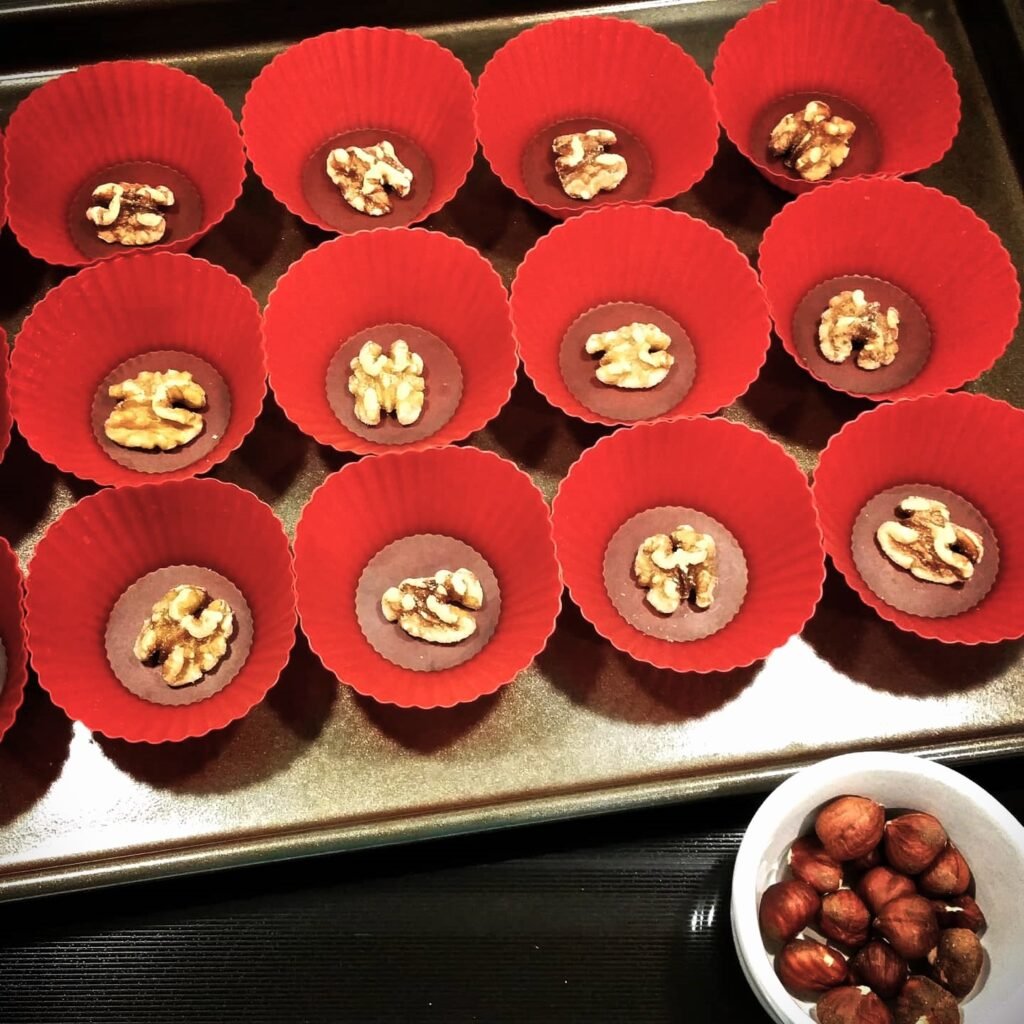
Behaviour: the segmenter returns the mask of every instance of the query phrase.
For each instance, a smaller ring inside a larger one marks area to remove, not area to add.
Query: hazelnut
[[[884,827],[885,853],[888,861],[893,868],[906,874],[917,874],[924,871],[938,856],[946,846],[947,836],[942,824],[932,815],[920,812],[911,812],[892,819]]]
[[[966,997],[974,987],[982,969],[984,956],[980,940],[971,930],[960,928],[953,928],[941,932],[937,947],[927,955],[933,978],[959,999]]]
[[[873,800],[856,796],[843,796],[831,802],[819,814],[815,823],[815,830],[827,853],[836,860],[845,861],[865,856],[881,841],[884,827],[884,808]]]
[[[857,892],[874,914],[878,914],[884,905],[896,897],[916,894],[917,890],[913,880],[884,866],[878,866],[870,870],[861,878],[856,887]]]
[[[922,976],[911,976],[905,984],[895,1004],[895,1024],[960,1024],[960,1011],[956,1000],[952,995],[929,979]]]
[[[850,947],[858,947],[867,942],[871,920],[871,914],[867,906],[853,890],[842,889],[823,897],[819,917],[819,930],[828,938]]]
[[[885,999],[895,998],[909,975],[908,963],[887,943],[875,940],[859,950],[849,964],[851,980],[868,986]]]
[[[776,957],[775,965],[777,973],[787,989],[794,994],[803,994],[823,991],[841,984],[846,980],[847,974],[846,960],[842,953],[831,947],[810,939],[797,939],[787,944]]]
[[[790,869],[797,878],[805,882],[821,894],[835,891],[841,887],[843,879],[843,869],[839,862],[829,856],[820,842],[815,836],[803,836],[795,840],[789,852],[788,861]]]
[[[888,902],[879,912],[873,924],[881,935],[888,940],[897,953],[909,961],[923,957],[937,944],[939,930],[935,913],[928,900],[918,895],[899,896]]]
[[[987,922],[978,904],[971,896],[965,894],[954,898],[935,900],[930,901],[937,916],[938,922],[941,928],[965,928],[977,933],[986,927]]]
[[[849,866],[855,871],[860,872],[866,872],[883,863],[881,848],[878,846],[862,857],[857,858],[849,862]]]
[[[766,890],[761,899],[759,910],[759,922],[763,936],[770,941],[784,943],[792,939],[812,921],[820,910],[821,902],[817,893],[803,881],[791,880],[773,884]]]
[[[921,891],[929,895],[944,896],[960,895],[966,891],[971,881],[971,871],[963,855],[950,843],[945,848],[928,868],[920,876],[918,881]]]
[[[844,986],[830,990],[817,1004],[816,1013],[819,1024],[892,1024],[893,1020],[892,1014],[879,997],[866,986]]]

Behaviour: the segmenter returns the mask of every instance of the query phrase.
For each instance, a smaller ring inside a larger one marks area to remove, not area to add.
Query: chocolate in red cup
[[[814,475],[814,494],[824,533],[826,550],[847,582],[872,609],[899,628],[925,638],[964,644],[995,643],[1024,636],[1024,523],[1015,511],[1024,497],[1024,479],[1016,469],[1024,458],[1024,411],[984,396],[959,393],[925,397],[878,406],[845,425],[828,443]],[[896,520],[895,507],[903,497],[919,496],[941,500],[949,507],[953,521],[981,533],[986,548],[971,580],[951,586],[923,581],[893,567],[873,538],[880,522]],[[911,613],[891,602],[912,608],[918,599],[928,599],[927,614]],[[903,576],[903,586],[893,591],[885,574]],[[961,593],[959,608],[947,606],[949,593]],[[879,508],[878,498],[889,499]]]
[[[9,364],[10,354],[6,332],[0,326],[0,461],[2,461],[10,442],[13,423],[9,392],[9,382],[10,368]]]
[[[949,149],[957,132],[960,116],[960,99],[956,81],[944,54],[927,33],[912,19],[878,0],[772,0],[749,13],[727,33],[715,58],[712,79],[719,116],[729,138],[769,181],[792,193],[802,193],[839,179],[863,176],[900,176],[915,173],[939,161]],[[825,101],[835,114],[855,122],[849,157],[820,182],[807,181],[768,152],[771,130],[783,116],[803,109],[812,100]]]
[[[22,435],[39,455],[62,470],[108,486],[187,478],[207,471],[234,451],[253,427],[267,389],[259,307],[250,291],[235,277],[218,266],[184,254],[156,253],[142,258],[109,262],[85,269],[53,289],[33,308],[19,335],[12,359],[11,400]],[[110,386],[146,372],[188,371],[206,392],[203,430],[196,438],[171,452],[122,447],[109,439],[103,425],[117,402],[107,394]]]
[[[620,18],[589,16],[551,20],[519,33],[500,48],[484,68],[477,87],[477,130],[485,157],[501,181],[521,198],[559,219],[605,205],[662,202],[690,189],[710,168],[717,148],[719,129],[712,91],[702,70],[688,53],[660,32]],[[587,202],[571,198],[562,190],[555,169],[552,142],[557,135],[597,128],[613,129],[619,141],[609,150],[625,157],[629,173],[614,191],[603,191]]]
[[[5,539],[0,538],[0,739],[12,724],[22,703],[28,675],[28,646],[24,615],[24,584],[17,557]]]
[[[765,359],[771,334],[767,306],[757,276],[744,255],[719,231],[684,213],[641,207],[619,207],[571,219],[540,239],[522,262],[512,286],[511,309],[524,367],[536,387],[552,404],[578,419],[609,425],[711,413],[735,401],[755,379]],[[585,346],[589,333],[617,329],[634,322],[655,324],[673,339],[668,351],[675,360],[664,381],[651,389],[631,391],[602,383],[595,377],[599,357],[586,355]]]
[[[303,632],[326,667],[351,688],[380,702],[419,708],[448,707],[490,694],[511,681],[544,649],[560,609],[561,579],[555,556],[547,505],[529,477],[509,461],[474,448],[448,447],[376,456],[347,465],[320,486],[304,510],[294,535],[298,599]],[[475,614],[477,633],[446,647],[408,636],[397,623],[386,621],[379,604],[384,590],[405,580],[466,567],[483,583],[483,604]]]
[[[880,402],[950,391],[983,374],[1003,354],[1012,338],[1020,312],[1020,288],[1012,262],[1000,239],[971,209],[935,189],[896,179],[874,179],[842,182],[789,203],[770,223],[760,246],[759,268],[776,330],[787,351],[812,375],[837,390]],[[818,324],[832,294],[860,288],[868,301],[879,301],[883,310],[891,306],[900,314],[899,351],[891,364],[876,370],[860,370],[852,356],[843,364],[830,363],[818,349]]]
[[[256,77],[245,99],[241,120],[246,148],[256,173],[274,196],[294,214],[324,230],[348,233],[378,227],[396,227],[418,222],[441,209],[463,185],[475,157],[474,90],[468,70],[451,51],[412,32],[380,27],[335,30],[303,41],[279,54]],[[414,173],[409,196],[392,198],[391,213],[374,217],[349,207],[325,170],[328,153],[337,147],[370,146],[390,140],[399,160]]]
[[[303,431],[326,445],[359,454],[431,447],[463,439],[492,420],[507,401],[515,381],[518,360],[504,285],[495,270],[476,250],[450,236],[421,229],[402,228],[360,233],[333,239],[306,254],[289,268],[269,297],[263,320],[271,387],[285,414]],[[386,352],[396,340],[405,340],[424,363],[425,400],[419,419],[405,427],[389,414],[373,427],[360,422],[354,413],[355,399],[348,389],[352,360],[367,341],[376,341]]]
[[[272,510],[246,490],[214,480],[186,480],[99,491],[68,509],[41,538],[31,564],[27,606],[34,669],[56,705],[97,733],[134,742],[160,743],[200,736],[243,717],[266,696],[285,666],[294,641],[296,621],[293,572],[287,536]],[[198,682],[175,691],[161,683],[159,667],[148,667],[150,690],[131,670],[141,668],[130,652],[155,600],[175,585],[204,585],[214,599],[228,595],[236,623],[226,658]],[[178,703],[167,703],[161,693],[173,693]]]
[[[245,175],[245,155],[238,126],[224,101],[195,77],[177,69],[150,62],[125,60],[92,64],[64,74],[38,87],[13,111],[7,130],[7,192],[9,224],[21,244],[34,255],[52,264],[78,266],[116,256],[163,249],[183,252],[223,219],[239,197]],[[176,203],[165,211],[166,231],[160,243],[135,247],[101,241],[86,216],[93,188],[113,180],[171,187]]]
[[[616,648],[657,668],[705,673],[745,667],[761,659],[801,630],[820,599],[824,576],[821,536],[808,484],[800,468],[780,446],[758,431],[721,419],[694,418],[623,428],[600,440],[572,466],[552,504],[556,547],[568,591],[587,620]],[[637,549],[647,536],[671,532],[684,524],[711,535],[718,549],[719,579],[711,606],[704,611],[686,604],[668,616],[651,609],[632,572]],[[772,522],[785,523],[785,543],[765,524],[765,509],[770,509]]]

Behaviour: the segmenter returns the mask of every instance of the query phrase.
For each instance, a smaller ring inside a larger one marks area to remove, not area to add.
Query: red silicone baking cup
[[[287,537],[272,510],[244,489],[214,480],[189,480],[102,491],[70,507],[45,533],[30,564],[27,606],[33,664],[42,686],[69,716],[105,736],[137,742],[160,743],[200,736],[240,719],[265,697],[285,666],[295,638],[296,619],[293,572]],[[253,643],[245,663],[230,684],[205,700],[181,706],[160,705],[139,698],[117,680],[107,659],[104,636],[111,609],[128,586],[155,569],[178,564],[200,565],[226,576],[244,595],[253,618]]]
[[[463,377],[463,395],[453,417],[429,438],[402,445],[403,450],[417,450],[463,439],[492,420],[507,401],[515,381],[518,360],[505,289],[498,274],[481,254],[456,238],[423,229],[394,228],[339,237],[307,253],[289,268],[269,297],[263,321],[271,387],[284,413],[307,434],[340,450],[364,454],[395,449],[357,435],[339,421],[328,400],[325,377],[332,358],[345,341],[366,327],[405,322],[425,329],[442,339],[458,359]]]
[[[860,415],[833,437],[822,454],[814,478],[814,493],[824,533],[826,550],[850,586],[878,615],[902,629],[928,639],[965,644],[995,643],[1024,636],[1024,521],[1017,511],[1024,500],[1024,477],[1018,469],[1024,464],[1024,411],[984,396],[960,393],[927,397],[884,405]],[[870,498],[891,487],[912,483],[929,484],[952,491],[976,507],[988,520],[999,542],[999,573],[991,590],[980,603],[956,616],[919,617],[890,607],[870,590],[856,569],[851,548],[851,534],[857,515]]]
[[[25,623],[23,581],[17,557],[5,539],[0,538],[0,639],[3,643],[7,665],[5,678],[0,679],[0,738],[4,735],[11,726],[22,703],[28,675],[28,647]]]
[[[765,360],[770,338],[770,324],[766,302],[756,275],[746,257],[721,232],[684,213],[635,206],[612,208],[593,212],[560,225],[538,241],[521,264],[512,287],[511,310],[524,367],[539,391],[558,409],[588,422],[612,425],[621,422],[591,411],[568,389],[559,366],[559,349],[567,329],[584,311],[605,303],[623,301],[650,304],[677,320],[686,330],[696,353],[696,373],[692,387],[675,408],[657,419],[712,413],[731,403],[751,386]]]
[[[573,118],[592,118],[597,128],[603,120],[626,128],[643,143],[651,159],[652,179],[644,203],[658,203],[691,189],[711,167],[718,144],[719,128],[712,90],[703,72],[690,55],[664,35],[642,25],[612,17],[587,16],[554,20],[521,32],[499,49],[484,68],[477,87],[477,130],[486,159],[502,182],[521,198],[560,218],[585,211],[588,204],[567,198],[557,204],[538,201],[527,189],[522,164],[525,146],[544,128]]]
[[[53,264],[77,266],[95,261],[76,248],[68,230],[68,205],[84,180],[112,165],[140,160],[164,164],[180,172],[195,188],[202,202],[201,226],[192,234],[169,243],[143,247],[148,253],[156,249],[183,251],[222,220],[238,200],[245,175],[245,157],[239,129],[227,106],[210,88],[191,75],[177,69],[143,61],[113,61],[86,66],[52,80],[32,92],[11,114],[7,137],[7,197],[9,222],[20,243],[35,256]],[[114,245],[100,259],[142,251]]]
[[[564,479],[552,506],[556,547],[567,588],[583,614],[612,645],[636,659],[664,669],[705,673],[747,666],[763,658],[803,628],[821,596],[825,563],[817,517],[806,477],[782,447],[759,432],[728,420],[696,418],[619,429],[582,454]],[[699,509],[722,523],[739,542],[748,568],[748,590],[737,616],[718,632],[699,640],[675,642],[648,636],[627,622],[614,607],[604,583],[603,564],[606,549],[615,532],[637,513],[651,508],[681,505]],[[764,511],[770,508],[772,520],[786,524],[786,543],[781,546],[765,526]]]
[[[10,442],[13,420],[9,391],[10,355],[6,332],[0,326],[0,461],[2,461]]]
[[[447,707],[487,695],[513,680],[543,649],[554,628],[560,606],[561,586],[547,506],[528,476],[507,460],[474,448],[447,448],[382,455],[350,464],[329,478],[313,495],[297,526],[294,544],[299,610],[304,632],[325,666],[359,693],[385,703],[422,708]],[[372,557],[395,540],[422,532],[452,536],[471,546],[486,559],[500,583],[501,613],[493,638],[474,658],[449,670],[427,672],[399,668],[378,654],[363,635],[355,615],[355,595],[359,578]]]
[[[19,334],[12,358],[11,401],[21,434],[38,454],[64,471],[108,486],[180,479],[206,472],[236,449],[255,424],[267,389],[259,307],[252,294],[239,280],[218,266],[184,254],[159,253],[92,266],[60,283],[35,306]],[[177,350],[201,357],[222,375],[230,391],[231,411],[228,425],[216,447],[195,462],[163,474],[144,473],[115,463],[99,445],[91,425],[92,405],[99,385],[111,371],[130,357],[163,350]]]
[[[915,397],[955,389],[986,372],[1002,354],[1011,340],[1020,314],[1020,288],[1011,258],[998,237],[972,210],[936,189],[896,179],[861,179],[841,182],[789,204],[770,223],[760,246],[759,267],[776,330],[788,352],[814,376],[818,376],[798,355],[792,332],[793,315],[802,298],[817,284],[845,274],[867,275],[887,280],[909,293],[923,310],[932,333],[931,351],[922,372],[901,388],[863,396],[878,401]]]
[[[729,138],[766,178],[790,193],[807,192],[834,179],[810,183],[783,173],[767,152],[767,136],[755,137],[757,119],[767,104],[790,95],[817,92],[846,99],[868,114],[878,135],[880,155],[874,174],[891,176],[915,173],[939,161],[953,144],[960,118],[960,99],[956,81],[943,53],[927,33],[910,18],[878,0],[772,0],[743,17],[726,35],[715,58],[712,79],[720,119]]]
[[[301,175],[304,164],[321,145],[339,134],[360,129],[383,129],[412,140],[424,151],[431,164],[433,185],[429,201],[414,219],[419,222],[444,207],[464,183],[475,157],[474,90],[468,70],[450,50],[413,33],[396,29],[362,28],[336,30],[305,40],[279,54],[256,77],[245,99],[241,118],[245,145],[256,173],[276,198],[298,217],[327,231],[338,231],[314,210],[303,191]],[[367,228],[378,227],[389,218],[365,217]]]

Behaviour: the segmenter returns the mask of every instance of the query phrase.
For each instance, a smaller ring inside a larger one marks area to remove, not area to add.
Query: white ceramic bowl
[[[813,1004],[792,998],[779,980],[760,933],[757,914],[761,896],[767,887],[785,876],[786,856],[793,839],[812,830],[817,811],[830,800],[844,794],[867,795],[891,809],[913,809],[932,813],[940,819],[974,871],[977,900],[988,921],[981,937],[987,960],[975,991],[961,1004],[964,1024],[1022,1024],[1024,1013],[1024,827],[1000,803],[974,783],[953,770],[918,757],[894,753],[866,752],[832,757],[795,774],[769,795],[752,819],[739,849],[733,875],[731,918],[735,945],[745,976],[765,1009],[778,1024],[808,1024]]]

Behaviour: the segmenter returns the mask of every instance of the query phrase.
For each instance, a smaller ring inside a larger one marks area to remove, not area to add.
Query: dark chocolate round
[[[67,220],[71,240],[82,255],[90,259],[109,257],[135,251],[142,251],[185,239],[199,231],[203,225],[203,206],[202,197],[190,179],[175,169],[160,163],[144,161],[136,161],[111,165],[90,174],[73,194],[68,207]],[[170,188],[175,198],[174,205],[160,209],[166,221],[166,230],[160,241],[147,246],[130,246],[102,241],[97,234],[100,228],[87,219],[86,211],[97,203],[91,198],[95,188],[109,182],[130,182],[148,185],[152,187],[165,186]]]
[[[151,572],[128,587],[115,604],[108,618],[105,639],[106,654],[114,674],[124,687],[142,699],[155,704],[177,706],[196,703],[212,696],[226,687],[241,671],[251,650],[253,639],[253,624],[251,611],[241,592],[227,578],[212,570],[194,565],[175,565]],[[134,645],[144,624],[150,617],[154,604],[175,586],[190,585],[203,587],[214,599],[226,599],[234,615],[234,633],[229,643],[227,656],[210,672],[194,683],[173,688],[163,680],[159,666],[142,664],[134,654]]]
[[[372,558],[363,571],[358,582],[355,599],[357,620],[366,639],[379,654],[397,666],[415,671],[443,671],[465,663],[481,651],[491,639],[499,621],[501,600],[498,580],[487,561],[474,548],[455,538],[436,534],[415,534],[394,541]],[[432,576],[443,568],[453,571],[463,567],[476,574],[483,588],[484,599],[481,609],[473,613],[477,624],[476,632],[465,640],[451,645],[436,644],[410,636],[399,625],[386,619],[381,608],[381,598],[388,588],[399,585],[404,579]]]
[[[461,367],[454,353],[441,339],[422,328],[406,324],[384,324],[363,329],[345,341],[332,358],[326,376],[326,387],[329,404],[340,422],[357,436],[380,444],[393,445],[407,444],[429,438],[444,426],[454,415],[462,398],[463,382]],[[352,360],[367,341],[376,341],[387,353],[393,341],[406,340],[412,352],[420,355],[424,363],[424,403],[419,419],[404,427],[393,414],[383,415],[379,424],[372,426],[362,423],[355,414],[355,398],[348,389]]]
[[[927,362],[930,354],[932,337],[928,319],[919,305],[905,290],[886,280],[864,275],[849,275],[829,279],[813,287],[799,303],[793,315],[792,326],[793,343],[801,360],[813,375],[839,389],[855,395],[876,395],[900,388],[917,377]],[[844,363],[832,363],[820,352],[818,334],[822,315],[828,307],[830,299],[842,292],[862,289],[868,302],[878,302],[884,312],[890,305],[898,311],[900,319],[897,341],[900,349],[892,363],[874,370],[864,370],[856,364],[856,350]]]
[[[733,534],[717,520],[702,512],[688,507],[664,506],[644,510],[625,522],[612,537],[606,549],[603,563],[605,588],[615,608],[626,621],[641,632],[659,639],[676,642],[702,639],[721,630],[736,616],[746,596],[748,579],[747,565],[742,549]],[[647,538],[660,533],[669,533],[682,525],[689,525],[694,529],[711,535],[716,545],[718,581],[711,607],[705,610],[698,609],[691,601],[684,602],[676,612],[668,615],[659,612],[646,601],[647,590],[637,582],[634,572],[635,557],[640,546]]]
[[[752,152],[764,154],[765,163],[774,171],[795,181],[805,182],[799,172],[785,165],[783,157],[775,157],[769,150],[769,141],[774,128],[784,116],[802,110],[812,101],[821,101],[829,106],[833,115],[852,121],[857,128],[850,141],[849,155],[840,167],[835,169],[822,181],[827,182],[876,172],[882,164],[883,142],[874,121],[864,110],[848,100],[828,93],[803,91],[777,98],[763,108],[753,120],[749,145]]]
[[[669,315],[653,306],[629,302],[610,302],[590,309],[575,320],[564,335],[559,352],[559,365],[563,379],[572,394],[592,412],[618,421],[629,422],[660,416],[674,409],[691,389],[696,371],[696,355],[686,330]],[[587,354],[585,347],[590,335],[618,329],[634,322],[655,324],[673,340],[668,350],[675,360],[665,379],[652,389],[624,389],[602,383],[596,375],[601,356]]]
[[[430,158],[418,144],[409,138],[391,130],[370,128],[343,132],[327,140],[310,155],[301,171],[302,190],[311,207],[323,221],[339,232],[350,233],[377,226],[394,227],[408,225],[420,214],[429,202],[433,189],[433,170]],[[389,190],[393,206],[389,213],[375,216],[356,210],[345,201],[341,191],[327,174],[326,165],[328,156],[333,149],[357,146],[363,148],[377,145],[383,141],[390,141],[399,161],[412,172],[413,179],[409,194],[404,198]]]
[[[93,401],[91,419],[92,430],[98,444],[112,460],[125,467],[143,473],[167,473],[191,465],[214,450],[222,439],[230,421],[231,409],[231,394],[225,378],[206,361],[192,354],[173,350],[160,350],[132,357],[114,368],[97,387]],[[118,402],[108,394],[109,387],[135,377],[143,371],[164,372],[170,370],[190,372],[195,382],[204,388],[207,398],[202,432],[187,444],[169,451],[138,449],[121,446],[108,438],[104,430],[105,421]]]
[[[939,618],[957,615],[975,606],[988,594],[996,579],[999,568],[999,551],[996,537],[989,523],[978,509],[958,494],[941,487],[917,483],[910,483],[889,488],[871,498],[859,512],[852,529],[851,546],[854,562],[863,580],[876,596],[895,609],[922,617]],[[973,530],[982,536],[984,547],[983,556],[970,579],[961,584],[946,585],[920,580],[891,561],[878,544],[875,532],[882,523],[897,520],[896,509],[901,501],[911,495],[944,502],[954,523]]]
[[[578,117],[559,121],[543,129],[527,142],[522,157],[523,180],[527,192],[534,201],[542,205],[560,207],[570,204],[578,207],[582,211],[610,203],[639,202],[647,199],[653,179],[653,167],[650,153],[642,141],[625,127],[601,117]],[[587,131],[594,129],[608,129],[616,133],[617,141],[615,145],[607,147],[607,151],[626,158],[627,174],[615,190],[600,192],[590,200],[576,199],[565,193],[555,167],[556,154],[551,150],[554,139],[561,135]]]

